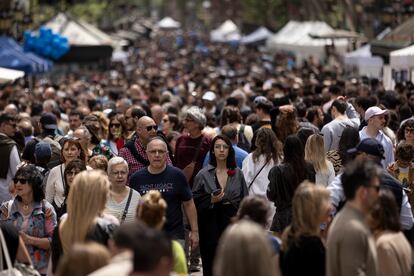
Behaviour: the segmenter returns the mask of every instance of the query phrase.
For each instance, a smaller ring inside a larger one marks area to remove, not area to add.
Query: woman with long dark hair
[[[212,140],[210,151],[210,164],[196,175],[193,188],[193,194],[198,213],[198,219],[200,243],[200,251],[202,259],[203,269],[203,275],[208,276],[212,275],[212,266],[217,245],[220,237],[224,230],[230,223],[231,218],[236,215],[240,202],[248,193],[246,185],[242,171],[236,166],[235,157],[235,153],[231,142],[226,136],[218,135]]]
[[[292,199],[295,191],[299,184],[305,180],[315,182],[315,171],[312,165],[304,160],[304,150],[303,145],[299,138],[295,135],[289,135],[286,139],[283,150],[284,156],[282,164],[273,167],[269,173],[268,178],[270,182],[268,187],[267,194],[268,199],[274,203],[276,207],[276,213],[273,219],[271,230],[275,232],[282,233],[285,228],[291,223],[292,215]]]
[[[268,175],[270,171],[274,166],[279,165],[282,159],[282,145],[272,130],[268,128],[261,128],[256,133],[256,139],[255,141],[256,149],[244,159],[242,169],[249,192],[249,194],[252,194],[266,197],[266,193],[269,182]],[[269,213],[270,217],[269,218],[270,222],[275,212],[275,209],[272,203],[272,207]],[[270,227],[270,223],[269,223],[268,227]]]

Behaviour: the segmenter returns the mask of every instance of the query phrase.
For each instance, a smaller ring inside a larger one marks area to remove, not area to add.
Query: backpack
[[[238,134],[238,142],[237,146],[242,149],[249,153],[251,148],[250,144],[247,139],[244,133],[245,125],[241,124],[240,127]]]

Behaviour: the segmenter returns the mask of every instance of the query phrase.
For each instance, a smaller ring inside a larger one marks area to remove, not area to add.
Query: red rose
[[[236,172],[237,171],[233,169],[229,169],[227,172],[228,176],[234,176]]]

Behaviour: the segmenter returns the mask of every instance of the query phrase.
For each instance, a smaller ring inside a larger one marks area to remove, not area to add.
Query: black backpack
[[[250,144],[247,139],[244,133],[245,125],[241,124],[240,127],[238,134],[238,142],[237,146],[242,149],[249,153],[251,148]]]

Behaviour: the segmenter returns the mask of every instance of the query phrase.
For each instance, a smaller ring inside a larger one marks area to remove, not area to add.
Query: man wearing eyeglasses
[[[151,190],[158,190],[167,204],[166,217],[166,221],[164,228],[168,235],[179,242],[184,248],[184,242],[185,236],[182,209],[184,210],[191,228],[190,239],[192,250],[198,246],[198,232],[197,215],[191,190],[184,175],[181,170],[167,163],[168,154],[167,145],[161,137],[152,137],[147,145],[146,151],[149,161],[148,167],[142,169],[132,175],[130,179],[130,187],[138,192],[143,196]]]
[[[128,179],[137,171],[146,167],[150,164],[146,150],[147,144],[151,138],[157,136],[158,127],[155,122],[152,118],[147,116],[142,116],[137,122],[136,133],[136,137],[126,143],[124,147],[120,149],[118,156],[122,157],[127,161],[129,169]],[[171,165],[172,163],[168,155],[167,156],[167,164]]]
[[[17,170],[17,166],[20,162],[20,159],[16,144],[16,142],[10,138],[15,135],[16,129],[16,122],[15,117],[11,115],[6,113],[0,113],[0,156],[5,157],[0,159],[0,203],[1,203],[12,198],[12,196],[9,190],[9,185],[15,174]]]
[[[331,276],[362,275],[377,275],[377,257],[374,239],[369,227],[366,222],[368,215],[378,196],[380,188],[380,176],[381,172],[378,166],[373,162],[369,162],[361,160],[357,160],[347,166],[341,178],[345,195],[347,202],[344,207],[334,219],[328,233],[326,256],[327,254],[326,275]]]

